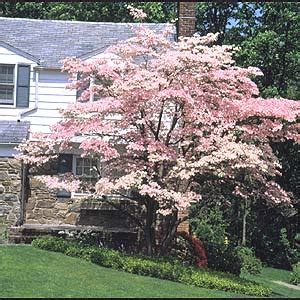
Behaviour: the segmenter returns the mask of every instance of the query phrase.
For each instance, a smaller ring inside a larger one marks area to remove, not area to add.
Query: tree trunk
[[[164,237],[161,243],[159,251],[159,255],[162,256],[166,254],[175,236],[177,229],[178,224],[177,220],[178,216],[178,211],[176,210],[174,210],[170,220],[169,221],[164,223],[164,227],[165,231]]]
[[[146,250],[146,254],[150,256],[154,254],[155,246],[155,230],[156,220],[157,208],[157,204],[154,200],[150,199],[148,199],[146,205],[146,218],[145,231],[144,229],[145,234]]]

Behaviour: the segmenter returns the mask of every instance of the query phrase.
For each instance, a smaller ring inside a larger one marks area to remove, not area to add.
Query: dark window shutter
[[[76,101],[78,101],[78,98],[82,95],[83,91],[84,90],[79,89],[81,90],[77,89],[76,94]]]
[[[16,104],[17,107],[29,107],[29,98],[30,78],[30,66],[28,65],[18,65],[17,74]]]
[[[83,90],[78,88],[76,91],[76,102],[77,102],[79,97],[80,97],[83,92]],[[80,80],[81,76],[78,72],[77,75],[77,80]]]
[[[72,172],[72,158],[73,158],[72,154],[60,154],[58,158],[58,174],[63,174],[68,172]],[[62,198],[69,198],[71,197],[71,193],[63,189],[61,189],[57,191],[57,197]]]
[[[63,174],[68,172],[72,172],[72,161],[73,155],[71,154],[60,154],[58,158],[58,172],[59,174]]]

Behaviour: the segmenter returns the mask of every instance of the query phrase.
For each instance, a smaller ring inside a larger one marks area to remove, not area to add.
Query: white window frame
[[[71,198],[76,198],[85,197],[91,195],[91,193],[76,192],[72,192],[71,194]],[[72,162],[72,172],[75,177],[76,175],[76,159],[79,158],[83,158],[79,155],[73,155]],[[98,164],[99,168],[100,166],[100,171],[101,169],[101,163],[99,159]]]
[[[16,99],[17,83],[17,70],[18,64],[10,63],[0,63],[0,65],[14,66],[14,77],[13,75],[14,81],[14,86],[13,93],[14,93],[13,97],[13,101],[14,101],[13,105],[6,105],[1,103],[1,98],[0,101],[0,107],[3,108],[16,108]]]

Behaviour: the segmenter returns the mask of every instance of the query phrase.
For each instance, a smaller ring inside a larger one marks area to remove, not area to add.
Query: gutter
[[[48,67],[38,66],[34,66],[33,69],[36,70],[56,70],[54,71],[60,70],[61,72],[61,67]]]
[[[39,69],[37,68],[35,68],[35,103],[33,108],[29,108],[22,111],[18,114],[18,120],[20,120],[25,114],[30,113],[37,110],[38,108],[38,91],[39,75]]]

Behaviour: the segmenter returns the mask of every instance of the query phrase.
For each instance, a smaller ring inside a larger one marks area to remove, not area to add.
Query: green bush
[[[42,249],[64,253],[70,256],[80,257],[102,266],[124,271],[135,274],[154,277],[179,282],[204,288],[210,288],[219,290],[236,292],[256,296],[267,296],[271,294],[270,289],[258,284],[249,281],[243,280],[235,276],[205,269],[197,269],[193,267],[185,267],[182,263],[178,261],[161,258],[156,259],[152,257],[137,256],[133,256],[114,250],[101,247],[85,247],[76,243],[64,240],[60,238],[46,237],[33,240],[32,245]]]
[[[65,252],[70,245],[71,244],[67,241],[59,238],[53,237],[41,237],[43,238],[38,238],[33,240],[32,243],[32,245],[36,247],[41,249],[46,250],[65,253]]]
[[[91,258],[94,252],[95,254],[96,250],[94,247],[85,247],[83,248],[78,246],[74,244],[73,246],[71,243],[64,253],[69,256],[82,258],[88,261],[91,261]]]
[[[293,270],[290,275],[289,282],[292,284],[296,285],[300,284],[300,263],[296,264],[298,265],[293,266]]]
[[[226,229],[228,226],[228,224],[224,218],[223,214],[220,210],[216,208],[212,209],[204,208],[198,210],[198,212],[194,207],[194,212],[196,215],[191,219],[190,223],[193,233],[203,242],[208,242],[216,244],[223,244],[226,236]]]
[[[206,250],[208,261],[208,267],[218,271],[224,272],[228,272],[236,275],[240,275],[241,270],[242,266],[242,260],[238,255],[236,250],[233,246],[224,244],[212,243],[206,242],[204,245]]]
[[[123,255],[119,252],[115,250],[104,248],[100,248],[96,250],[91,254],[91,262],[92,262],[105,267],[110,267],[116,269],[121,269],[123,265],[123,261],[122,257]]]
[[[181,277],[181,282],[183,283],[205,288],[221,290],[226,291],[233,291],[239,293],[251,295],[255,296],[264,297],[269,296],[271,292],[269,289],[257,284],[242,282],[235,281],[230,278],[216,276],[212,276],[211,274],[203,272],[198,272],[194,271],[191,275],[185,275]]]
[[[253,250],[247,247],[237,247],[236,250],[239,257],[241,261],[242,268],[241,269],[242,272],[254,275],[260,274],[262,270],[262,265],[261,261],[257,258],[256,258]]]
[[[242,263],[240,257],[238,257],[237,253],[234,249],[234,246],[230,244],[228,245],[224,243],[227,236],[226,231],[229,225],[223,215],[223,212],[218,207],[199,207],[195,206],[193,209],[194,216],[191,220],[191,228],[195,235],[203,242],[207,257],[208,267],[212,269],[224,272],[228,272],[237,275],[241,273]]]

